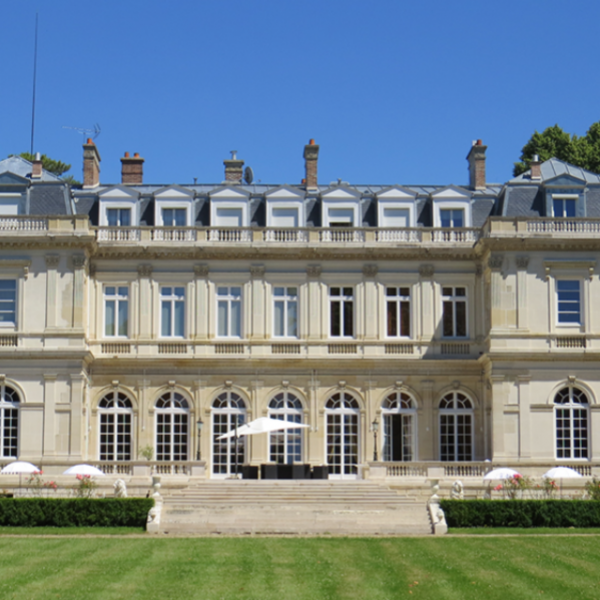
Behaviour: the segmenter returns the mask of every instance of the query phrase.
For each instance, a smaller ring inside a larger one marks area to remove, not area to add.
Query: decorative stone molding
[[[120,383],[119,380],[115,380],[111,381],[111,386],[116,389],[117,388],[118,388]]]
[[[425,278],[425,277],[429,278],[434,276],[435,270],[434,265],[430,264],[423,264],[419,266],[419,272],[420,276]]]
[[[198,264],[193,266],[193,270],[195,275],[198,277],[207,277],[209,273],[209,266],[205,264]]]
[[[366,277],[373,277],[377,276],[378,272],[378,266],[375,264],[365,264],[367,265],[363,265],[363,275]]]
[[[224,383],[224,387],[227,389],[231,389],[231,388],[233,384],[232,380],[225,380]]]
[[[45,257],[46,267],[49,269],[55,269],[58,267],[60,260],[60,256],[51,254],[52,255],[46,255]]]
[[[152,265],[148,264],[140,264],[142,265],[138,265],[137,269],[139,277],[149,277],[153,274],[153,269]]]
[[[174,380],[169,380],[167,383],[169,388],[174,389],[176,385],[176,381]]]
[[[264,265],[251,265],[250,268],[250,273],[252,278],[260,278],[264,277],[265,271],[266,270]]]
[[[322,269],[321,265],[308,265],[306,268],[306,272],[308,277],[311,277],[316,278],[320,277],[322,273]]]
[[[477,278],[478,278],[482,277],[483,273],[483,267],[481,264],[477,264],[475,268],[475,274]]]
[[[528,267],[529,261],[529,257],[527,256],[517,256],[515,260],[517,268],[517,269],[522,270],[526,270]]]
[[[403,386],[404,382],[401,380],[399,380],[395,382],[394,387],[395,385],[396,390],[400,390]]]
[[[490,269],[495,270],[500,270],[502,267],[504,260],[504,256],[501,254],[494,254],[489,257],[488,261],[488,265]]]
[[[581,276],[586,270],[591,281],[596,265],[596,260],[592,259],[550,259],[544,261],[544,267],[546,280],[550,279],[551,273],[555,272],[562,273],[568,272],[572,275],[574,271],[579,271]]]
[[[452,383],[452,387],[455,389],[459,389],[461,385],[460,381],[458,380],[454,380]]]
[[[75,269],[80,269],[85,267],[86,263],[87,260],[85,255],[73,255],[71,261],[72,259],[72,264]]]
[[[90,263],[89,266],[89,273],[90,277],[95,277],[97,272],[97,265],[94,263]]]
[[[289,381],[285,380],[284,379],[281,383],[282,388],[284,389],[288,389],[290,384]]]
[[[572,384],[574,384],[576,381],[576,376],[572,375],[568,376],[568,381]]]
[[[341,389],[345,389],[346,385],[346,381],[342,380],[341,379],[338,383],[338,387]]]
[[[0,374],[0,384],[4,384],[4,383],[6,379],[6,375],[4,374]]]

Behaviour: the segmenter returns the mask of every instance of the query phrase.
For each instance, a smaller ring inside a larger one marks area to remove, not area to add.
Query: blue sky
[[[600,2],[546,0],[487,2],[469,0],[404,2],[400,0],[171,0],[105,0],[101,2],[1,0],[2,22],[3,89],[0,95],[0,157],[30,149],[34,14],[40,11],[35,150],[73,164],[71,174],[81,179],[82,135],[63,126],[90,128],[98,122],[103,130],[96,141],[102,157],[102,183],[120,182],[120,159],[126,151],[140,153],[145,159],[145,182],[157,183],[221,182],[224,160],[234,148],[262,183],[299,183],[304,174],[302,152],[310,137],[320,144],[319,183],[341,179],[356,184],[467,183],[467,154],[472,140],[479,138],[488,146],[488,181],[499,182],[511,178],[512,166],[532,132],[557,123],[567,131],[581,135],[600,117],[600,78],[598,74]]]

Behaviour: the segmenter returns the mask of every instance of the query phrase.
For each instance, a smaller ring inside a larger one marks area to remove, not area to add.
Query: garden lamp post
[[[374,442],[373,461],[376,462],[378,461],[377,442],[377,434],[379,427],[379,423],[376,418],[372,423],[372,429],[374,437]]]
[[[197,431],[197,453],[196,460],[199,461],[201,460],[201,434],[204,423],[200,418],[196,423]]]

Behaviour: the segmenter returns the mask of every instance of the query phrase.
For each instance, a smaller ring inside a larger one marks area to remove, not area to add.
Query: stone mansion
[[[422,474],[433,464],[457,474],[478,472],[486,461],[541,473],[548,465],[566,464],[590,476],[600,464],[600,315],[600,211],[600,176],[557,160],[532,163],[530,171],[501,185],[486,182],[486,147],[478,140],[468,152],[469,179],[465,186],[319,184],[318,147],[312,140],[304,147],[305,177],[300,185],[254,184],[235,154],[225,164],[222,184],[154,185],[143,182],[143,157],[124,155],[120,184],[101,184],[99,148],[90,140],[83,146],[84,184],[72,187],[34,163],[13,156],[0,162],[0,466],[18,458],[61,472],[69,465],[88,461],[111,473],[135,474],[151,467],[157,472],[225,478],[242,464],[301,463],[327,467],[330,478],[369,477],[383,469],[387,475]],[[217,439],[236,426],[264,415],[309,426],[249,437]]]

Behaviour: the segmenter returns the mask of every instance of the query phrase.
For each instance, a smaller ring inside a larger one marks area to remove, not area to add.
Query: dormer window
[[[433,206],[433,226],[436,228],[460,228],[471,227],[471,193],[457,186],[449,186],[436,192],[431,195]]]
[[[14,216],[19,214],[19,205],[21,198],[21,194],[4,193],[0,193],[0,215],[5,216]]]
[[[295,228],[305,226],[304,211],[304,194],[290,186],[284,185],[269,191],[265,194],[266,200],[266,223],[267,227],[278,228]]]
[[[576,217],[576,204],[578,197],[577,195],[567,195],[563,196],[553,196],[553,217]]]
[[[194,192],[188,189],[178,186],[169,186],[159,190],[154,194],[155,202],[155,225],[159,227],[190,227],[193,223],[193,209]]]
[[[351,227],[355,226],[354,219],[355,221],[355,211],[351,208],[332,208],[330,207],[327,214],[328,226],[331,227]]]
[[[446,228],[461,228],[465,226],[464,223],[465,222],[464,215],[464,209],[439,209],[440,217],[441,227]]]
[[[343,185],[331,188],[322,194],[322,221],[323,227],[330,228],[337,228],[360,227],[362,223],[360,209],[360,193]]]
[[[182,227],[187,225],[186,221],[187,219],[187,212],[185,208],[162,208],[162,221],[164,226],[169,227]]]
[[[416,211],[415,207],[416,199],[416,194],[408,188],[403,188],[399,186],[393,186],[377,193],[378,225],[379,229],[393,229],[412,228],[416,226]]]
[[[138,213],[139,209],[139,194],[132,189],[121,186],[116,186],[99,193],[99,222],[100,226],[119,227],[130,227],[139,225],[139,217]]]
[[[127,227],[131,226],[131,208],[106,208],[106,215],[107,225],[111,227]]]

